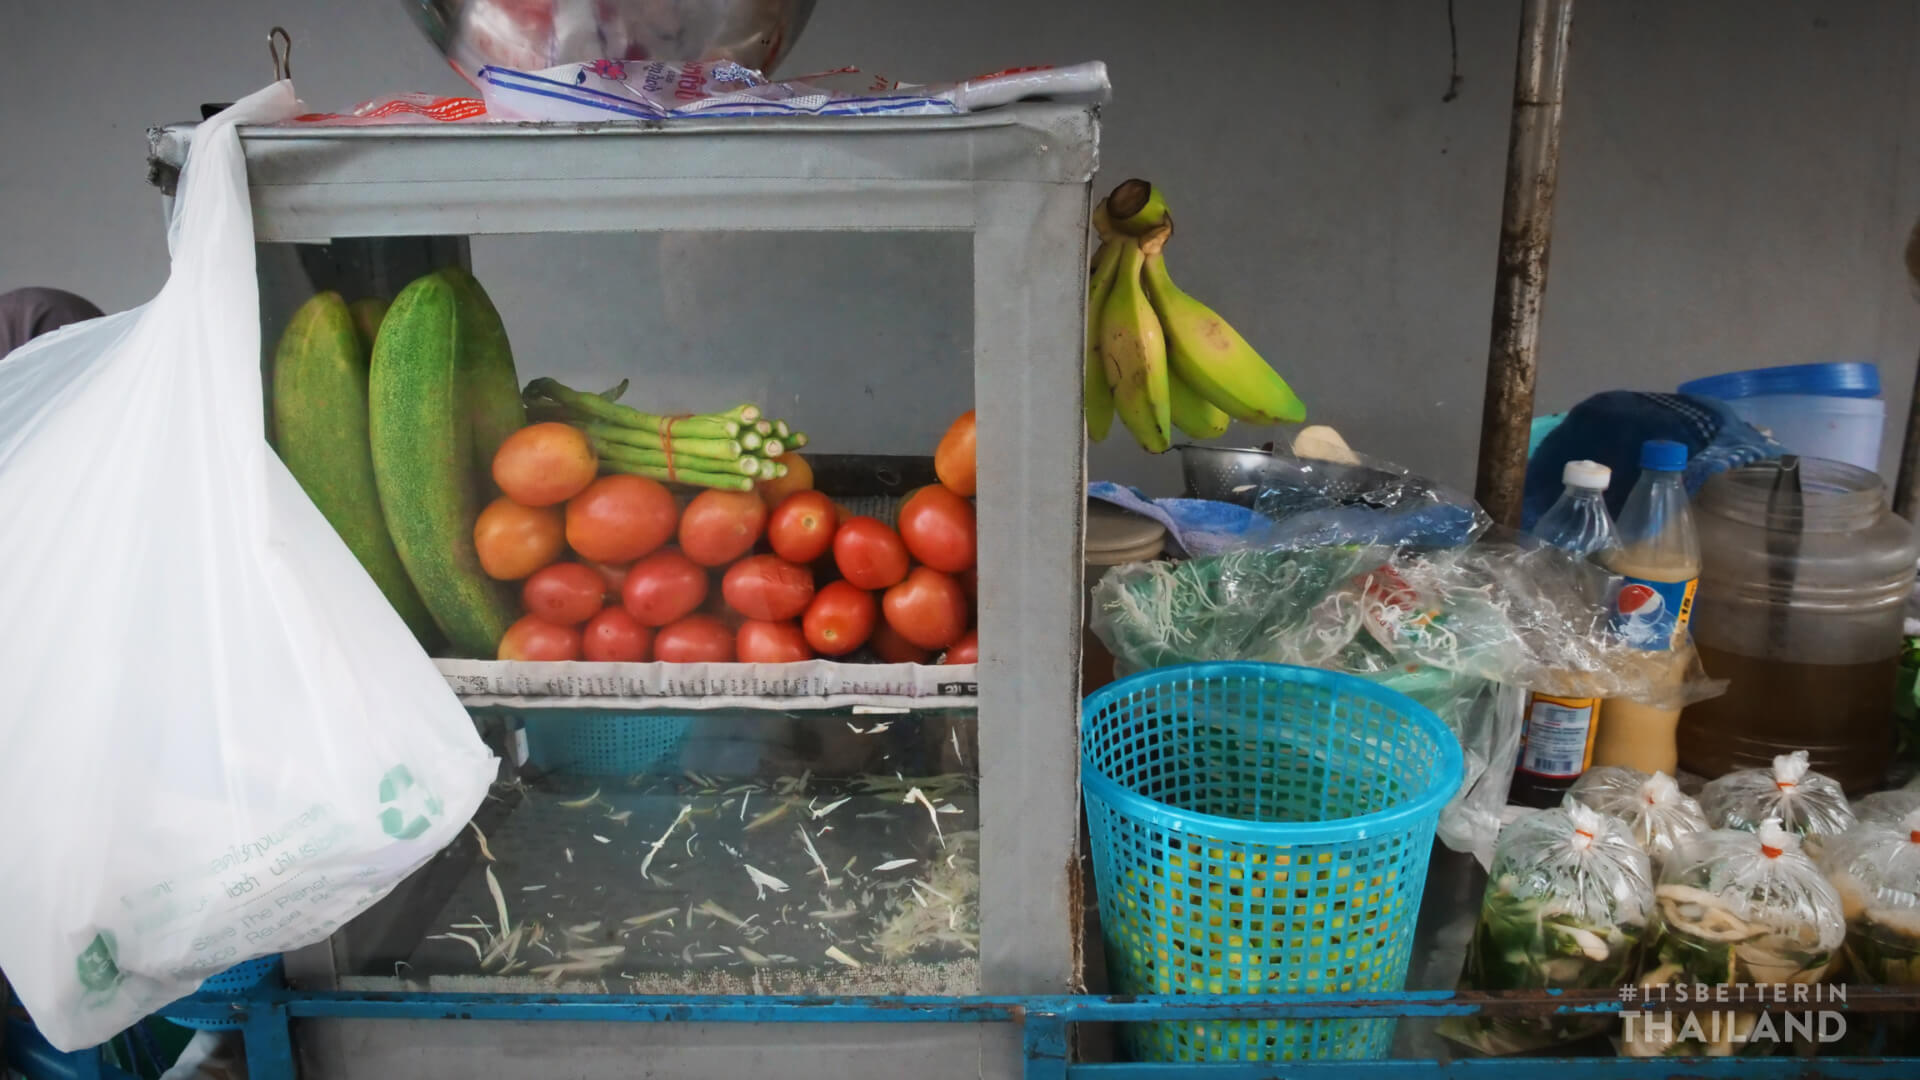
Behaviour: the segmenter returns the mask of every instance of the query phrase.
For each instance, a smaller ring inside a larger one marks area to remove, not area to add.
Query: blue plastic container
[[[1214,663],[1155,669],[1108,685],[1085,699],[1082,718],[1082,776],[1110,974],[1115,992],[1319,994],[1401,990],[1404,982],[1438,814],[1464,782],[1463,758],[1457,739],[1435,714],[1404,695],[1354,676],[1264,663]],[[1136,1061],[1253,1061],[1379,1058],[1390,1048],[1393,1019],[1188,1022],[1128,1025],[1122,1039]]]
[[[277,953],[244,962],[207,978],[199,989],[204,992],[237,992],[252,989],[270,981],[276,982],[280,979],[283,968],[283,957]],[[238,1029],[243,1026],[240,1020],[171,1019],[171,1022],[190,1029],[206,1031]]]
[[[588,776],[627,776],[645,772],[676,756],[698,716],[682,712],[612,714],[590,711],[555,710],[527,716],[524,720],[529,764],[541,770]]]
[[[1695,380],[1679,385],[1679,393],[1722,400],[1750,424],[1771,434],[1787,451],[1799,455],[1840,461],[1873,471],[1878,468],[1885,411],[1877,365],[1867,362],[1830,362],[1740,371]]]

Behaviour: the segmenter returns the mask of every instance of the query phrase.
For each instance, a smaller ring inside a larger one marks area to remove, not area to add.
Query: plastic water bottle
[[[1535,807],[1553,807],[1591,763],[1600,699],[1567,697],[1534,691],[1529,694],[1512,791],[1514,802]],[[1611,480],[1611,469],[1592,461],[1569,461],[1563,469],[1564,494],[1535,524],[1533,535],[1578,557],[1607,556],[1617,547],[1617,535],[1603,497]]]
[[[1605,504],[1604,496],[1610,482],[1611,472],[1606,466],[1590,461],[1569,461],[1563,469],[1564,491],[1558,500],[1536,523],[1532,534],[1546,542],[1581,557],[1588,557],[1616,546],[1617,538],[1614,524]]]

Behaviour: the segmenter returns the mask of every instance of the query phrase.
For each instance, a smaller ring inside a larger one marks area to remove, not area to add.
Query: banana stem
[[[1140,236],[1139,244],[1144,256],[1151,257],[1162,255],[1165,244],[1173,234],[1173,221],[1168,217],[1160,224],[1148,230]]]
[[[1115,228],[1130,235],[1142,235],[1167,219],[1168,211],[1159,189],[1145,180],[1129,179],[1115,188],[1106,201],[1106,208]]]

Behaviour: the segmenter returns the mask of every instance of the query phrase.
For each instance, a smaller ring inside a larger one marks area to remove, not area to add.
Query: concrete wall
[[[1117,87],[1106,128],[1100,189],[1135,174],[1164,185],[1181,224],[1169,261],[1180,283],[1230,317],[1293,382],[1314,413],[1364,450],[1470,483],[1476,446],[1518,4],[1458,0],[1459,95],[1449,102],[1450,32],[1443,0],[1262,4],[1226,0],[908,4],[890,0],[824,0],[786,72],[853,63],[909,78],[951,78],[1021,63],[1106,59]],[[1920,205],[1920,4],[1613,0],[1582,6],[1576,19],[1559,212],[1542,352],[1541,413],[1611,386],[1661,388],[1719,370],[1843,357],[1878,359],[1893,399],[1886,444],[1897,443],[1920,334],[1920,310],[1897,256]],[[544,238],[476,244],[478,268],[500,298],[526,369],[574,374],[660,369],[655,386],[710,406],[763,394],[804,418],[823,448],[916,450],[938,434],[966,386],[965,277],[937,238],[769,238],[718,245],[671,237],[604,239],[574,250]],[[277,22],[295,32],[294,76],[310,106],[336,109],[389,89],[458,90],[396,0],[185,0],[148,6],[91,0],[15,0],[0,36],[0,288],[42,283],[76,289],[112,309],[145,300],[166,276],[163,227],[142,173],[143,128],[255,88],[269,76],[263,34]],[[1112,440],[1093,455],[1095,474],[1173,489],[1178,465]],[[739,301],[741,273],[786,283],[766,305]],[[827,377],[804,381],[763,371],[825,361]]]

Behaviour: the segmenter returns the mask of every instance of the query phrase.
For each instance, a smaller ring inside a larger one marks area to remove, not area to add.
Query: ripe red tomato
[[[566,504],[566,541],[583,559],[604,563],[631,562],[657,549],[673,535],[677,517],[673,496],[662,484],[644,477],[622,474],[600,477]]]
[[[502,660],[539,661],[570,661],[579,659],[581,654],[581,634],[572,627],[553,624],[532,615],[526,615],[510,626],[499,643],[497,657]]]
[[[805,610],[815,594],[812,570],[787,561],[776,555],[758,555],[743,559],[727,569],[722,582],[722,592],[727,603],[733,610],[751,620],[778,621],[799,617]]]
[[[891,587],[904,579],[910,567],[908,551],[898,532],[872,517],[854,517],[840,525],[834,536],[833,549],[836,564],[845,580],[857,588],[875,590]]]
[[[958,641],[967,629],[967,606],[964,591],[952,576],[924,566],[914,568],[904,581],[887,590],[881,603],[887,623],[913,644],[932,650],[944,649]]]
[[[682,549],[694,562],[711,567],[724,565],[750,552],[764,530],[768,515],[765,503],[755,493],[706,490],[696,496],[682,513],[679,525],[679,541]]]
[[[910,663],[925,664],[931,657],[931,653],[908,641],[882,620],[874,629],[868,644],[874,653],[885,663]]]
[[[717,662],[731,662],[735,656],[735,634],[718,619],[708,615],[691,615],[659,629],[654,640],[655,660],[674,663]]]
[[[565,546],[560,512],[551,508],[530,508],[501,496],[480,512],[474,527],[474,545],[483,571],[497,580],[519,580],[557,559]]]
[[[618,600],[632,563],[607,564],[581,560],[582,564],[595,569],[602,577],[606,583],[608,596]]]
[[[943,665],[977,664],[979,661],[978,630],[970,630],[947,650],[941,661]]]
[[[819,492],[809,490],[792,493],[774,509],[770,517],[767,530],[769,541],[775,553],[793,563],[808,564],[823,557],[831,549],[839,518],[831,499]]]
[[[566,562],[550,565],[537,571],[528,578],[522,589],[522,602],[526,612],[560,625],[575,626],[585,622],[604,608],[607,590],[606,581],[597,570],[579,563]]]
[[[742,623],[736,634],[736,651],[739,661],[758,663],[784,663],[811,660],[815,655],[800,627],[791,621],[771,622],[751,619]]]
[[[818,591],[805,613],[802,624],[806,641],[816,652],[826,656],[841,656],[852,652],[865,643],[873,632],[877,618],[877,605],[872,595],[845,581],[829,583]]]
[[[607,607],[589,620],[582,632],[582,657],[588,661],[643,662],[651,657],[653,630],[642,625],[622,607]]]
[[[899,532],[910,554],[921,563],[946,573],[960,573],[973,567],[976,560],[976,525],[974,509],[971,504],[942,485],[932,485],[914,492],[902,506],[899,513]]]
[[[594,480],[598,466],[597,458],[585,435],[577,429],[564,423],[546,422],[531,425],[514,432],[502,443],[493,460],[491,470],[494,482],[506,496],[523,505],[534,507],[551,506],[565,501],[580,493]]]
[[[668,547],[636,563],[629,572],[622,588],[622,606],[642,625],[660,627],[681,619],[700,607],[710,589],[707,573],[677,549]]]
[[[976,494],[976,427],[975,412],[971,409],[954,421],[939,443],[935,455],[936,474],[944,485],[960,496],[970,497]]]

